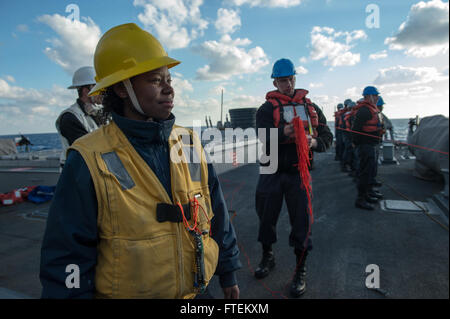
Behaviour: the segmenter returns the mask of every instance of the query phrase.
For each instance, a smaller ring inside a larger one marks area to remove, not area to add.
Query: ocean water
[[[30,151],[38,151],[54,149],[62,149],[61,141],[58,133],[45,133],[43,134],[27,134],[25,135],[30,141],[33,145],[30,145]],[[409,119],[391,119],[394,128],[394,132],[395,140],[405,141],[407,137]],[[20,138],[20,134],[16,135],[6,135],[0,136],[0,139],[9,139]],[[328,125],[331,131],[334,135],[334,122],[329,121]],[[17,147],[19,153],[25,152],[25,147],[23,146],[21,147]],[[202,131],[206,128],[202,127]]]
[[[58,133],[45,133],[41,134],[24,134],[32,144],[29,147],[30,151],[38,151],[54,149],[62,149],[61,141]],[[19,138],[22,136],[19,134],[17,135],[6,135],[0,136],[0,139],[12,139]],[[16,146],[19,153],[25,152],[25,146]]]

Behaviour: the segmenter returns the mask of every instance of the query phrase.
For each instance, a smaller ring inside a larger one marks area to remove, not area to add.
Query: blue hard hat
[[[340,102],[337,106],[338,111],[339,110],[343,108],[345,106],[341,103]]]
[[[381,96],[380,96],[377,103],[377,106],[383,106],[385,103]]]
[[[275,78],[291,76],[296,74],[295,70],[294,65],[289,59],[284,59],[284,58],[276,61],[273,67],[271,78]]]
[[[372,86],[366,86],[368,87],[364,88],[362,96],[363,94],[363,96],[372,95],[379,95],[379,92],[376,87]]]

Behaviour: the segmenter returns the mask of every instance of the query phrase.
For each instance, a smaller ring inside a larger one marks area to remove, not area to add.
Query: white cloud
[[[415,87],[409,88],[409,91],[411,95],[423,95],[428,94],[434,91],[434,90],[432,87],[428,86],[417,86],[419,87]]]
[[[311,94],[309,98],[315,103],[319,105],[320,106],[322,106],[322,104],[337,104],[340,99],[336,96],[322,95],[317,95]]]
[[[309,60],[305,57],[301,57],[299,60],[300,63],[303,64],[307,63],[308,61]]]
[[[200,7],[203,3],[203,0],[168,0],[164,1],[156,0],[134,0],[134,7],[143,7],[144,11],[138,15],[139,21],[143,23],[146,29],[150,29],[151,33],[156,32],[156,37],[162,42],[163,46],[169,49],[179,49],[188,47],[191,41],[203,35],[208,26],[208,22],[201,17]]]
[[[443,114],[448,116],[448,84],[449,76],[444,74],[444,70],[433,67],[411,67],[397,66],[379,70],[378,74],[373,82],[380,91],[389,108],[385,111],[389,112],[388,116],[399,118],[404,118],[411,117],[417,114],[424,116],[435,114]]]
[[[192,96],[196,91],[189,80],[183,79],[183,75],[173,73],[176,77],[173,78],[173,85],[175,93],[174,106],[173,112],[177,119],[177,124],[188,126],[193,126],[193,121],[201,121],[202,125],[205,125],[205,116],[211,117],[214,125],[216,124],[216,121],[220,119],[220,93],[222,88],[225,91],[225,84],[222,83],[207,92],[213,97],[208,97],[204,93],[201,99]],[[224,102],[224,120],[225,118],[226,109],[229,101]]]
[[[387,97],[404,97],[409,95],[409,90],[407,89],[403,89],[401,90],[390,90],[383,93],[384,96]]]
[[[16,86],[12,86],[6,81],[0,78],[0,98],[10,100],[17,100],[30,102],[37,101],[42,101],[43,96],[40,92],[34,89],[27,90],[23,88]]]
[[[348,88],[345,92],[345,95],[352,99],[356,99],[356,97],[360,98],[363,91],[363,88],[359,87],[350,87],[352,88]]]
[[[223,9],[225,8],[219,8],[217,14],[217,19],[215,23],[216,28],[220,34],[229,34],[233,33],[237,30],[238,30],[241,25],[241,20],[238,12],[233,10]]]
[[[235,75],[240,75],[254,73],[269,63],[268,59],[264,51],[261,47],[257,46],[247,51],[241,47],[251,44],[250,39],[237,39],[233,40],[229,35],[225,35],[218,41],[207,41],[198,46],[194,47],[194,51],[206,58],[210,63],[197,70],[196,78],[199,80],[207,80],[211,81],[226,80]]]
[[[286,8],[296,6],[300,4],[301,4],[302,0],[226,0],[226,2],[232,5],[240,6],[244,5],[248,5],[251,7],[281,7]]]
[[[201,121],[204,126],[204,122],[205,116],[211,116],[213,124],[213,126],[219,117],[220,119],[220,98],[217,99],[213,98],[207,98],[199,100],[195,99],[185,96],[184,98],[177,101],[175,96],[175,106],[173,110],[174,115],[177,117],[177,122],[181,125],[189,126],[193,126],[193,121]]]
[[[383,51],[372,54],[369,55],[369,59],[371,60],[375,60],[387,58],[388,54],[387,55],[387,50],[383,50]]]
[[[406,67],[399,65],[401,66],[397,66],[384,69],[380,69],[377,76],[374,81],[374,85],[391,86],[406,84],[412,85],[419,84],[424,84],[432,82],[438,82],[448,80],[448,75],[443,74],[433,67]]]
[[[311,88],[318,88],[323,87],[324,84],[322,83],[310,83],[309,86]]]
[[[45,89],[39,90],[31,88],[27,88],[11,85],[6,81],[0,78],[0,99],[2,102],[0,105],[0,114],[4,115],[8,120],[8,124],[0,126],[0,134],[10,134],[15,131],[27,130],[31,133],[50,132],[56,132],[55,121],[60,112],[75,102],[77,93],[73,90],[68,90],[62,87],[54,86],[50,89]]]
[[[92,66],[95,49],[101,35],[100,29],[91,18],[82,18],[85,22],[74,20],[55,14],[53,16],[45,15],[38,17],[38,21],[46,24],[50,27],[57,33],[59,37],[47,40],[51,46],[45,48],[44,53],[53,61],[62,67],[68,74],[72,75],[75,70],[83,66]]]
[[[48,107],[42,106],[38,106],[36,107],[32,107],[31,110],[33,113],[41,115],[52,115],[53,113]]]
[[[315,26],[311,33],[311,45],[312,49],[310,54],[311,60],[320,60],[324,59],[323,65],[334,67],[339,66],[353,66],[360,62],[360,53],[353,53],[350,51],[354,46],[354,42],[358,40],[366,39],[367,37],[366,33],[362,30],[357,30],[350,32],[337,32],[333,29],[328,27],[321,27]]]
[[[193,87],[189,80],[183,79],[181,75],[178,75],[172,78],[172,87],[174,88],[175,92],[175,93],[182,92],[193,92]]]
[[[223,83],[216,86],[210,90],[209,89],[209,94],[215,96],[221,96],[222,91],[222,89],[225,94],[227,91],[227,90],[224,83]]]
[[[18,107],[10,106],[0,105],[0,109],[2,114],[7,114],[22,115],[22,112],[20,108]]]
[[[333,116],[332,115],[335,109],[335,107],[338,103],[342,103],[343,99],[337,96],[321,95],[315,95],[314,93],[310,93],[309,97],[313,103],[317,104],[322,110],[328,121],[333,120]]]
[[[177,122],[181,125],[192,126],[194,120],[200,120],[204,126],[205,124],[205,116],[210,117],[214,126],[220,118],[221,102],[220,92],[222,88],[226,89],[222,83],[212,89],[208,92],[213,95],[213,97],[197,99],[184,94],[182,100],[176,101],[173,112],[177,118]],[[245,107],[258,107],[264,103],[264,96],[255,96],[243,94],[236,94],[232,91],[228,91],[224,94],[223,113],[223,120],[226,120],[226,115],[230,109]],[[240,91],[238,87],[237,91]]]
[[[428,95],[435,90],[432,87],[428,86],[417,86],[419,87],[414,87],[399,89],[388,89],[384,91],[383,95],[389,97],[405,97],[410,96],[414,98],[420,97],[426,95],[424,94]]]
[[[13,83],[15,83],[15,79],[14,77],[10,75],[6,75],[5,78],[8,82]]]
[[[295,69],[297,74],[307,74],[309,71],[305,68],[302,66],[300,66]]]
[[[193,92],[194,92],[194,90],[193,86],[189,80],[183,78],[183,75],[179,73],[175,72],[172,75],[172,86],[174,90],[175,94],[174,101],[175,106],[186,106],[190,105],[185,103],[190,100],[189,94]]]
[[[44,105],[52,107],[67,107],[74,103],[75,99],[75,92],[55,85],[51,90],[38,90],[31,88],[28,89],[17,86],[13,86],[4,80],[0,78],[0,99],[4,99],[11,105],[16,105],[23,109],[25,109]]]
[[[404,50],[407,55],[418,57],[428,57],[440,54],[448,53],[449,47],[448,43],[449,39],[449,3],[445,3],[440,0],[433,0],[428,2],[420,2],[412,6],[406,21],[401,24],[397,32],[393,37],[385,38],[385,44],[389,44],[390,50]]]
[[[249,107],[258,107],[264,103],[265,102],[261,97],[257,97],[249,95],[240,95],[236,96],[231,100],[229,104],[233,106],[229,108]]]

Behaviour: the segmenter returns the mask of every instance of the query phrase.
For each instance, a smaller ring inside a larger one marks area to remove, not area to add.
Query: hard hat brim
[[[276,74],[277,75],[273,74],[271,76],[272,80],[273,79],[285,77],[294,76],[296,75],[296,72],[284,72],[286,73]]]
[[[123,69],[110,75],[105,77],[99,82],[95,85],[89,93],[89,96],[99,95],[102,91],[111,86],[122,81],[143,73],[160,68],[166,65],[169,69],[181,63],[181,62],[171,58],[167,56],[162,57],[156,58],[139,64],[127,69]]]
[[[90,85],[94,85],[97,83],[93,82],[95,83],[89,82],[85,82],[87,83],[83,83],[76,85],[72,85],[66,88],[69,89],[77,89],[84,86]]]

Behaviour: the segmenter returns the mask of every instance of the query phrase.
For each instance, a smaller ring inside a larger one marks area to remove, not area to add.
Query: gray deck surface
[[[351,178],[340,171],[338,162],[334,162],[334,153],[330,152],[316,155],[316,169],[312,170],[314,198],[313,202],[315,222],[312,227],[313,250],[307,260],[307,292],[300,298],[449,298],[449,232],[423,214],[411,215],[384,212],[378,207],[374,212],[357,209],[353,206],[356,194],[356,188]],[[289,298],[289,286],[295,267],[295,257],[292,248],[287,245],[290,228],[287,210],[284,203],[278,224],[278,241],[274,246],[276,266],[266,279],[258,280],[253,277],[253,272],[260,261],[262,251],[257,239],[258,221],[255,209],[254,197],[258,175],[258,165],[249,165],[224,174],[220,176],[229,209],[236,210],[236,216],[233,220],[241,250],[243,267],[237,274],[242,298]],[[444,186],[440,184],[419,180],[412,176],[413,160],[407,161],[400,160],[400,165],[380,165],[379,170],[379,178],[385,182],[380,191],[385,195],[385,199],[406,200],[390,189],[388,184],[401,193],[417,201],[426,201],[432,194],[440,192]],[[380,288],[388,296],[365,287],[366,276],[365,269],[368,264],[377,264],[380,270]],[[220,299],[223,295],[216,279],[210,286],[211,294]],[[445,223],[446,217],[440,218],[432,216]]]
[[[338,162],[334,161],[334,154],[330,151],[316,156],[316,169],[312,171],[313,182],[315,222],[312,229],[313,250],[307,261],[307,291],[301,299],[315,298],[449,298],[449,235],[447,231],[423,214],[399,214],[382,211],[379,207],[374,211],[366,211],[354,208],[356,187],[351,178],[340,171]],[[253,277],[253,272],[260,260],[261,249],[257,239],[258,222],[255,210],[254,196],[258,177],[258,164],[249,164],[219,175],[229,210],[236,210],[233,222],[237,233],[243,267],[237,274],[242,298],[256,299],[289,298],[288,290],[295,266],[295,258],[292,248],[287,245],[290,228],[285,204],[278,223],[278,242],[274,245],[276,262],[276,267],[266,279],[258,280]],[[41,289],[38,277],[41,241],[45,227],[45,220],[26,218],[27,214],[47,212],[50,204],[23,203],[13,207],[0,207],[0,298],[39,298]],[[380,191],[385,194],[385,199],[404,200],[401,196],[390,189],[387,184],[414,200],[426,202],[432,195],[441,191],[444,184],[421,181],[412,176],[413,160],[400,160],[400,165],[383,165],[379,167],[379,178],[385,182]],[[366,276],[365,269],[368,264],[377,264],[380,269],[380,293],[365,287]],[[210,293],[217,298],[224,297],[215,277],[209,287]],[[445,216],[432,215],[441,222],[445,222]]]

